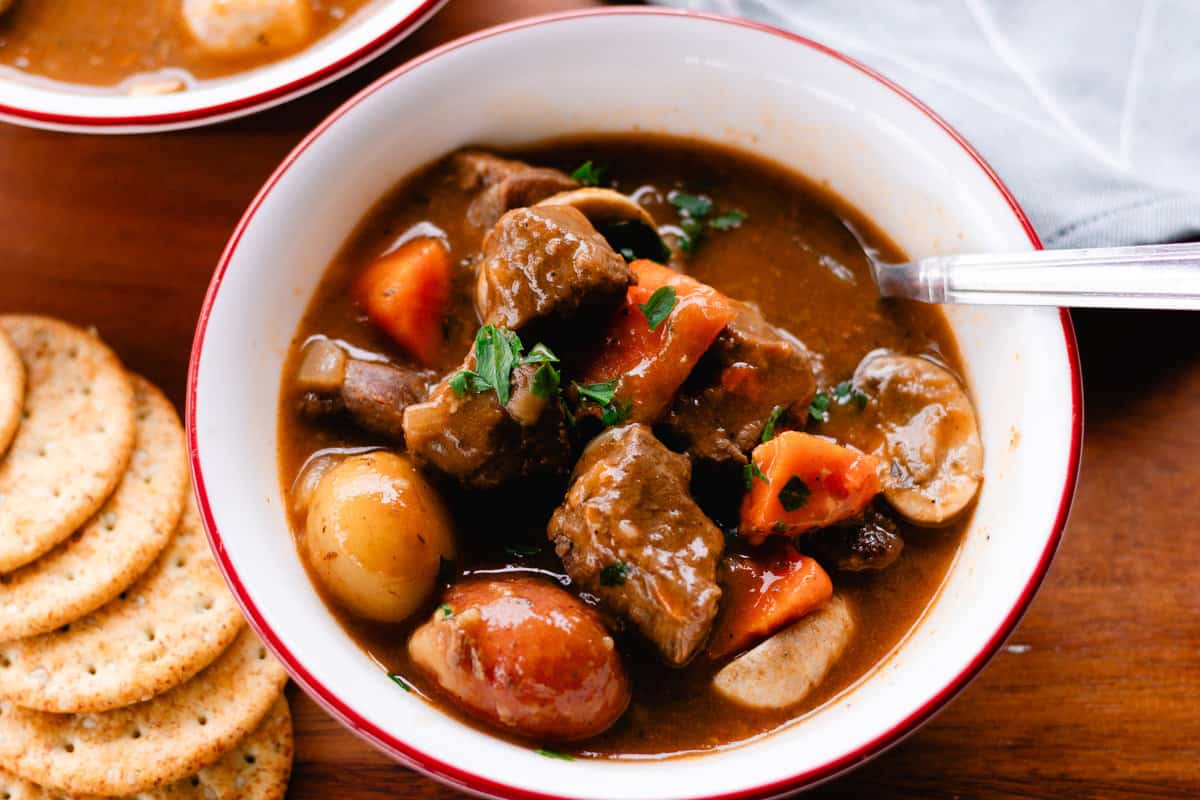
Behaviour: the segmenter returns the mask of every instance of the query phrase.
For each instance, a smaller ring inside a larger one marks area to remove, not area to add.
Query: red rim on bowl
[[[37,111],[0,103],[0,114],[37,124],[68,126],[83,128],[100,128],[171,126],[208,120],[218,121],[264,109],[304,94],[339,78],[379,55],[419,27],[449,0],[424,0],[411,13],[363,46],[333,62],[281,85],[249,96],[210,106],[167,113],[127,116],[76,115]]]
[[[308,135],[285,159],[263,187],[241,219],[217,267],[200,314],[189,365],[186,418],[189,452],[199,509],[217,561],[249,621],[293,677],[313,699],[357,735],[394,758],[444,782],[470,792],[520,800],[568,800],[572,798],[527,790],[488,779],[438,760],[395,738],[351,709],[330,688],[317,681],[267,625],[237,574],[233,571],[211,511],[199,458],[196,430],[197,377],[210,314],[224,276],[243,233],[267,195],[297,159],[327,129],[369,95],[396,78],[463,46],[515,30],[584,17],[619,15],[683,16],[743,27],[778,36],[830,56],[874,79],[913,105],[949,135],[983,171],[1008,204],[1035,250],[1043,247],[1026,214],[993,169],[956,130],[916,97],[878,72],[826,46],[796,34],[756,22],[703,13],[653,8],[623,8],[576,11],[535,17],[484,30],[443,45],[397,68],[345,103]],[[729,793],[699,797],[695,800],[736,800],[775,797],[823,782],[884,752],[923,725],[977,675],[1015,629],[1036,594],[1062,538],[1077,484],[1083,425],[1082,382],[1073,322],[1067,309],[1059,310],[1071,378],[1071,424],[1069,462],[1057,513],[1036,569],[996,633],[956,677],[904,720],[846,755],[788,778]]]

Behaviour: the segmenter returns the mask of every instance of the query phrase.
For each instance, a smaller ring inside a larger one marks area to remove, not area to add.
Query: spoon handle
[[[1162,245],[1023,252],[1007,254],[971,254],[930,257],[906,264],[876,264],[876,278],[881,294],[932,303],[1200,310],[1200,242]]]

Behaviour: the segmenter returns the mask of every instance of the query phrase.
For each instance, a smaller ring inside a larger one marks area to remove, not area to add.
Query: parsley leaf
[[[517,334],[505,328],[492,325],[484,325],[478,332],[475,343],[476,373],[494,389],[501,404],[507,405],[511,392],[511,371],[518,362],[523,346]]]
[[[537,397],[548,399],[556,395],[560,388],[561,376],[558,370],[549,363],[542,363],[535,372],[530,383],[530,392]]]
[[[653,292],[653,293],[645,304],[638,304],[638,307],[646,317],[651,330],[655,330],[668,317],[675,307],[677,302],[677,292],[673,286],[662,286]]]
[[[441,611],[443,618],[450,618],[453,614],[453,609],[450,605],[446,604],[441,604],[438,608],[439,611]]]
[[[462,370],[450,378],[449,386],[459,397],[464,396],[468,393],[478,393],[486,391],[492,387],[477,373],[470,370]]]
[[[545,748],[540,748],[534,751],[535,753],[544,757],[571,762],[575,759],[569,755],[553,750]]]
[[[677,191],[672,191],[669,196],[669,201],[682,213],[692,217],[702,218],[707,216],[713,211],[713,204],[710,198],[702,195],[692,195]]]
[[[786,410],[784,406],[775,406],[770,415],[761,435],[761,442],[765,443],[775,437],[777,428]]]
[[[869,396],[856,387],[849,381],[843,381],[836,386],[833,393],[835,399],[839,405],[846,405],[853,402],[857,409],[861,412],[866,406],[869,401]]]
[[[790,512],[797,510],[805,506],[811,494],[809,487],[803,480],[796,476],[792,476],[785,484],[778,494],[779,502],[785,511]]]
[[[602,406],[610,404],[614,397],[618,380],[614,379],[606,382],[583,385],[576,382],[574,384],[580,395],[593,401]]]
[[[541,343],[537,343],[520,361],[521,364],[546,363],[558,363],[559,359],[548,347]]]
[[[743,467],[743,479],[746,490],[752,489],[753,480],[757,478],[769,484],[769,480],[755,462],[751,461]]]
[[[597,165],[591,160],[587,160],[572,172],[570,177],[586,186],[599,186],[608,170],[607,166],[601,165]]]
[[[717,230],[729,230],[738,228],[746,218],[746,214],[739,210],[734,209],[723,212],[719,214],[708,222],[710,227]]]
[[[413,690],[410,684],[403,678],[400,675],[392,673],[387,673],[388,678],[405,691],[411,693]]]
[[[604,586],[620,586],[625,583],[628,572],[628,565],[623,562],[617,562],[602,568],[600,575],[600,583]]]
[[[610,403],[604,406],[602,410],[602,421],[605,426],[614,426],[619,425],[626,421],[630,416],[632,412],[632,402],[628,400],[623,403]]]
[[[541,551],[540,545],[520,544],[512,544],[505,547],[505,553],[511,557],[516,558],[529,558],[538,555]]]
[[[809,408],[809,416],[816,422],[827,422],[829,417],[828,411],[831,401],[829,395],[822,391],[818,391],[814,397]]]

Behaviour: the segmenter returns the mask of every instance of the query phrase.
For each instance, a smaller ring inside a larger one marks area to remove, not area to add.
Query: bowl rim
[[[54,129],[70,129],[83,132],[107,133],[124,131],[141,132],[190,127],[223,121],[250,114],[296,98],[348,74],[384,52],[421,26],[450,0],[422,0],[411,12],[363,45],[337,59],[263,91],[209,105],[169,112],[136,115],[74,114],[40,110],[0,103],[0,117],[7,117],[10,122]],[[69,99],[72,93],[63,92],[63,97]]]
[[[573,800],[569,797],[526,789],[499,782],[429,756],[359,715],[327,686],[317,681],[298,659],[270,629],[231,565],[209,504],[198,448],[196,418],[197,380],[207,327],[221,283],[242,237],[261,204],[302,153],[330,127],[370,95],[397,78],[454,50],[516,30],[588,17],[632,16],[682,17],[741,27],[780,37],[833,58],[871,78],[904,99],[931,120],[964,150],[1004,198],[1035,250],[1044,248],[1024,210],[992,167],[958,131],[913,94],[874,69],[815,40],[763,23],[711,13],[652,7],[619,7],[577,10],[533,16],[471,33],[428,51],[382,76],[332,112],[286,156],[257,194],[238,223],[214,272],[198,319],[188,371],[185,419],[194,490],[205,529],[219,566],[249,622],[308,695],[349,730],[390,757],[450,785],[477,795],[523,800]],[[1078,481],[1083,429],[1082,376],[1073,324],[1068,308],[1058,309],[1070,374],[1071,420],[1069,456],[1060,502],[1037,566],[999,628],[964,668],[944,687],[902,721],[841,757],[782,779],[723,794],[695,796],[695,800],[737,800],[776,797],[824,782],[877,756],[921,728],[975,678],[1008,639],[1028,609],[1048,571],[1067,524]]]

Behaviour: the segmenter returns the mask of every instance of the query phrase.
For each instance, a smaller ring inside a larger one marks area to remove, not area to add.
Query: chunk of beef
[[[298,403],[299,414],[311,419],[335,416],[345,417],[366,431],[382,435],[397,441],[403,441],[402,420],[405,407],[423,399],[436,376],[429,370],[407,368],[352,357],[335,344],[319,338],[307,345],[296,379],[296,387],[301,392]]]
[[[484,151],[466,150],[453,155],[453,165],[459,186],[465,190],[478,192],[467,211],[468,222],[480,228],[489,229],[505,212],[515,208],[529,206],[552,195],[579,187],[578,182],[558,170],[532,166],[519,161],[505,159]]]
[[[795,418],[800,419],[814,397],[815,381],[811,353],[790,334],[769,324],[755,306],[738,302],[739,314],[719,335],[702,364],[668,410],[661,427],[664,436],[699,460],[721,463],[746,464],[746,455],[760,440],[764,428],[776,406],[794,410]]]
[[[607,318],[622,301],[635,277],[625,262],[577,209],[565,205],[516,209],[505,214],[485,238],[476,289],[476,307],[483,322],[522,331],[529,341],[543,340],[555,344],[562,339],[563,330],[556,331],[554,322],[578,331]]]
[[[580,588],[597,596],[608,609],[630,620],[656,647],[666,662],[679,667],[687,663],[702,645],[714,621],[721,593],[715,577],[724,548],[724,536],[689,496],[690,462],[685,456],[667,450],[645,425],[634,424],[607,430],[590,443],[575,468],[572,485],[562,506],[554,512],[547,531],[571,578]]]
[[[850,571],[881,570],[888,567],[900,556],[904,542],[897,532],[895,521],[869,505],[862,517],[847,524],[819,529],[804,535],[800,541],[801,549],[815,558],[825,566],[833,570]]]
[[[410,454],[425,466],[431,467],[471,488],[490,489],[520,478],[533,478],[565,474],[570,465],[571,451],[565,417],[559,403],[535,395],[530,388],[538,364],[526,364],[512,369],[510,402],[502,406],[493,390],[459,396],[449,384],[454,372],[434,386],[427,401],[409,406],[405,411],[403,425],[405,440]],[[477,362],[472,352],[460,369],[474,370]]]

